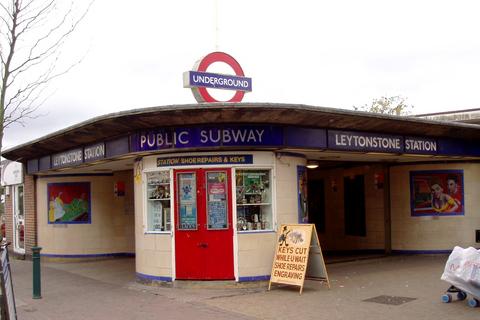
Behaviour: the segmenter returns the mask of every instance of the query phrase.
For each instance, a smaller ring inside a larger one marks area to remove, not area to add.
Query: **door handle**
[[[208,246],[208,244],[206,243],[198,243],[197,246],[201,248],[207,248]]]

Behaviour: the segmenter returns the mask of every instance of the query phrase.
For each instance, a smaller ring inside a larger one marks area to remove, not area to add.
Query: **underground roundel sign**
[[[191,89],[195,98],[199,103],[208,102],[241,102],[246,92],[252,91],[252,79],[244,76],[244,73],[239,63],[231,56],[222,52],[213,52],[204,57],[200,60],[196,62],[192,71],[184,72],[184,88],[191,88]],[[207,88],[230,90],[236,91],[235,95],[228,101],[219,101],[212,97]],[[207,72],[208,67],[217,62],[225,63],[233,69],[235,75],[212,73]]]

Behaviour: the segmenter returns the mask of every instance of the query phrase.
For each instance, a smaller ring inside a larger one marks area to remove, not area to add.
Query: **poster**
[[[226,202],[224,201],[218,201],[214,202],[209,202],[208,205],[208,228],[211,229],[226,229],[227,227],[227,211]]]
[[[308,209],[307,188],[308,184],[307,175],[307,171],[305,166],[297,166],[298,196],[298,223],[308,223],[309,219],[308,214]]]
[[[48,224],[87,224],[91,223],[90,182],[73,182],[71,183],[50,183],[47,185],[48,207]]]
[[[435,171],[410,171],[410,178],[411,212],[411,216],[431,216],[464,215],[464,187],[463,170],[437,170]]]
[[[208,196],[207,194],[208,204],[208,229],[225,229],[228,227],[227,208],[227,176],[225,172],[208,172],[207,175],[207,188]]]
[[[244,176],[244,180],[245,192],[248,194],[256,194],[260,193],[261,179],[262,173],[256,172],[246,172]]]
[[[179,229],[184,230],[196,230],[197,226],[196,187],[196,177],[194,173],[178,173],[179,189]]]

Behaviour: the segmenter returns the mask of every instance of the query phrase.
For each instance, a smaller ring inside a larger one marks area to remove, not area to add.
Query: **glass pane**
[[[196,177],[195,173],[177,173],[178,189],[178,203],[179,221],[178,230],[197,230],[197,220],[196,181]]]
[[[226,172],[207,172],[207,213],[208,229],[228,229],[228,224],[227,203],[228,205],[227,192],[228,187],[227,184],[227,177]]]
[[[25,249],[24,234],[24,226],[23,224],[19,224],[18,226],[17,224],[17,233],[18,239],[17,244],[19,249]]]
[[[19,218],[22,219],[23,219],[24,211],[24,197],[23,186],[18,186],[17,189],[17,213]]]
[[[163,207],[161,201],[149,201],[148,204],[148,231],[164,231],[163,225],[162,222],[162,215]]]
[[[170,231],[170,171],[160,171],[158,172],[147,173],[147,231]]]
[[[270,177],[270,170],[261,170],[249,169],[247,170],[237,170],[235,180],[237,212],[237,230],[241,231],[258,230],[271,230],[273,226],[271,198]]]

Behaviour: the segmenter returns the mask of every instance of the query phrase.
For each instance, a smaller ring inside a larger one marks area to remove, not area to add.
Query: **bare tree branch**
[[[0,8],[2,8],[4,12],[5,15],[6,13],[7,17],[8,15],[10,19],[13,20],[13,18],[11,14],[11,10],[10,10],[7,8],[6,8],[4,4],[0,2]]]
[[[88,13],[94,1],[89,2],[85,9],[76,18],[74,12],[74,0],[65,6],[63,2],[56,0],[0,0],[0,70],[1,74],[0,89],[0,152],[1,152],[4,129],[15,123],[25,126],[25,120],[37,117],[36,111],[46,100],[44,92],[50,82],[67,73],[82,61],[83,57],[78,61],[58,70],[59,60],[62,54],[61,49],[65,43]],[[62,15],[57,15],[58,10],[62,11]]]

